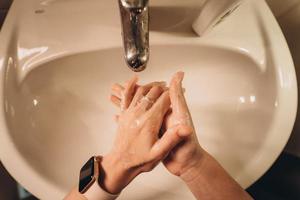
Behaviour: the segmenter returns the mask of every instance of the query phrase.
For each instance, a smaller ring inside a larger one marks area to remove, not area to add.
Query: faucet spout
[[[148,4],[148,0],[119,0],[120,13],[121,19],[123,40],[124,46],[125,58],[126,62],[130,69],[136,72],[139,72],[145,69],[149,58],[149,17]]]

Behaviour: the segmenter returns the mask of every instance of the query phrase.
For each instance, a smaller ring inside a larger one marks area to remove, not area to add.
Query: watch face
[[[93,181],[94,175],[94,157],[91,157],[81,169],[80,172],[79,188],[79,192],[81,193],[84,193],[87,186]]]

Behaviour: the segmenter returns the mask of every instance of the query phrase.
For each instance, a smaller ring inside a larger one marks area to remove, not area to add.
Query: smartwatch
[[[110,194],[102,189],[98,182],[99,182],[100,173],[101,169],[101,165],[102,157],[100,156],[93,156],[87,161],[81,169],[80,171],[79,184],[79,193],[80,193],[89,200],[96,200],[100,199],[107,200],[111,200],[115,199],[119,196],[117,195]]]

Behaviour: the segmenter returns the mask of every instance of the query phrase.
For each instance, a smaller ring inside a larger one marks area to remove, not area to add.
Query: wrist
[[[205,166],[205,164],[209,158],[210,156],[206,151],[202,150],[201,149],[201,153],[199,153],[194,157],[192,162],[191,163],[191,164],[184,168],[183,172],[181,173],[180,177],[183,181],[187,183],[191,182],[196,179],[200,176],[203,170],[202,170]]]
[[[122,165],[119,161],[120,160],[116,155],[112,154],[107,154],[109,155],[104,156],[101,163],[101,171],[99,179],[99,185],[105,190],[109,193],[114,194],[119,194],[132,180],[135,176],[126,166]]]

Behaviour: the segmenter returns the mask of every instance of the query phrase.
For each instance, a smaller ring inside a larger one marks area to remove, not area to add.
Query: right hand
[[[184,72],[177,72],[172,78],[170,85],[170,97],[172,109],[168,116],[166,116],[165,123],[166,129],[180,125],[183,125],[191,127],[191,132],[188,137],[187,137],[170,152],[168,156],[163,162],[166,168],[173,174],[181,177],[185,175],[189,170],[200,165],[206,153],[201,147],[198,141],[195,129],[193,123],[192,118],[187,105],[184,95],[184,90],[182,86],[182,82],[184,77]]]
[[[179,72],[174,75],[170,84],[170,95],[171,105],[172,109],[168,111],[168,113],[165,117],[164,122],[162,126],[164,130],[169,130],[177,126],[182,126],[189,127],[190,134],[186,137],[170,151],[168,155],[163,162],[167,169],[173,174],[177,176],[182,176],[195,166],[200,165],[202,159],[206,153],[201,147],[198,141],[191,117],[184,95],[184,91],[182,87],[182,82],[184,74],[183,72]],[[124,87],[119,84],[115,84],[112,90],[111,101],[116,105],[120,107],[120,102],[125,101],[122,99],[128,99],[128,95],[124,91]],[[146,86],[158,84],[158,82],[154,82]],[[139,87],[137,84],[135,87]],[[120,94],[126,94],[122,96]]]

